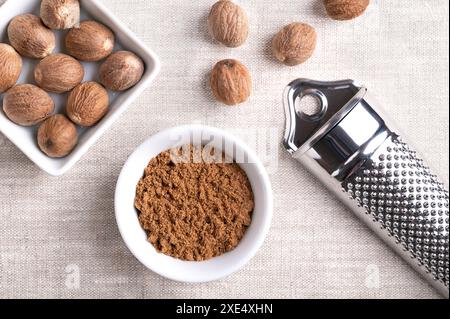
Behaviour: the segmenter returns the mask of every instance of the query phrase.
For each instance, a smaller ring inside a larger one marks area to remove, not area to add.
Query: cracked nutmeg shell
[[[67,34],[65,40],[66,49],[67,49],[70,55],[82,61],[86,61],[95,62],[104,59],[112,53],[115,43],[115,37],[112,31],[102,24],[95,21],[84,21],[80,23],[79,27],[72,28]]]
[[[8,44],[0,43],[0,93],[3,93],[15,85],[20,76],[22,68],[22,59],[15,49]]]
[[[272,41],[272,50],[275,57],[281,62],[289,66],[294,66],[303,63],[311,57],[315,49],[317,40],[317,35],[315,29],[311,26],[305,23],[291,23],[283,28],[283,29],[276,34]]]
[[[335,20],[350,20],[362,15],[368,6],[370,1],[368,0],[324,0],[324,4],[328,15]]]
[[[99,72],[100,82],[108,89],[115,91],[123,91],[132,87],[140,81],[143,75],[145,67],[143,60],[130,51],[119,51],[111,54],[101,66]]]
[[[34,85],[28,84],[24,84],[20,85],[17,85],[8,90],[3,97],[3,110],[8,118],[15,123],[24,126],[32,126],[39,123],[47,118],[54,110],[54,102],[48,93]]]
[[[251,94],[252,90],[252,83],[251,76],[247,68],[243,64],[236,60],[231,59],[227,59],[219,62],[215,65],[212,71],[210,81],[211,89],[213,94],[217,100],[228,105],[236,105],[245,102]]]
[[[75,123],[84,127],[89,127],[96,124],[105,116],[108,111],[109,105],[109,98],[108,93],[103,86],[95,82],[85,82],[74,88],[69,94],[67,102],[67,109],[66,109],[68,117]]]
[[[239,47],[247,40],[249,32],[249,25],[248,18],[244,10],[238,5],[228,0],[220,0],[212,6],[208,19],[208,30],[214,39],[228,47]]]
[[[22,56],[35,59],[41,59],[52,53],[56,45],[56,38],[54,33],[44,25],[39,17],[31,14],[23,14],[12,19],[7,28],[8,37],[11,44]]]
[[[34,73],[35,80],[39,87],[49,92],[58,93],[63,93],[69,91],[82,82],[84,75],[84,69],[81,63],[70,56],[63,54],[54,54],[45,58],[38,63],[35,68]]]
[[[47,156],[54,158],[61,158],[67,156],[74,148],[78,142],[78,138],[76,126],[62,114],[56,114],[45,120],[39,127],[37,137],[39,147]]]
[[[64,29],[69,29],[78,25],[80,20],[80,4],[78,0],[42,0],[40,8],[40,16],[43,22],[48,28],[57,30]]]

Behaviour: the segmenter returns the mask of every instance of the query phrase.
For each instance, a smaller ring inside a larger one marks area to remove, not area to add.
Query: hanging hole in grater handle
[[[299,94],[295,100],[295,108],[298,115],[305,120],[310,121],[319,121],[325,114],[328,108],[328,101],[325,95],[318,89],[311,88],[303,91]]]

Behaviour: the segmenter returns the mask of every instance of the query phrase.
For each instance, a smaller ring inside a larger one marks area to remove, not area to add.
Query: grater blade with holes
[[[447,188],[430,170],[421,157],[405,139],[395,124],[393,124],[367,93],[367,89],[356,85],[352,80],[325,82],[299,79],[290,83],[284,93],[284,104],[286,116],[286,129],[283,142],[285,147],[291,155],[305,166],[345,203],[373,230],[393,249],[421,274],[442,294],[448,298],[449,294],[449,196]],[[304,112],[296,106],[304,96],[311,96],[317,99],[320,109],[314,114]]]

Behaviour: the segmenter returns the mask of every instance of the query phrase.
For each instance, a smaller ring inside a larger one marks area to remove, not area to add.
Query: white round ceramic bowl
[[[240,269],[254,256],[263,243],[270,226],[273,208],[273,200],[270,182],[265,169],[255,153],[241,140],[226,132],[216,128],[199,125],[186,125],[165,130],[149,138],[133,152],[126,162],[122,170],[117,183],[115,197],[115,210],[117,223],[122,237],[129,249],[140,262],[156,273],[173,280],[185,282],[207,282],[222,278]],[[138,219],[138,213],[134,206],[136,187],[143,174],[144,170],[150,160],[162,152],[177,146],[200,143],[207,144],[223,151],[226,155],[231,156],[235,159],[247,174],[253,191],[255,204],[252,221],[240,243],[235,249],[225,254],[206,261],[183,261],[157,252],[153,246],[148,242],[146,234],[140,225]]]

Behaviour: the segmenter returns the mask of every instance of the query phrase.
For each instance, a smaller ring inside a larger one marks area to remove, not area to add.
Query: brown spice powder
[[[237,246],[251,222],[254,205],[254,199],[252,189],[246,174],[238,164],[221,161],[221,163],[213,162],[195,156],[200,151],[204,151],[204,147],[188,146],[190,161],[185,164],[173,159],[170,151],[163,152],[150,161],[144,172],[144,176],[137,185],[135,205],[139,212],[139,222],[148,235],[148,239],[158,251],[181,260],[198,261],[206,260],[232,250]],[[225,155],[221,154],[220,158],[224,159]]]

